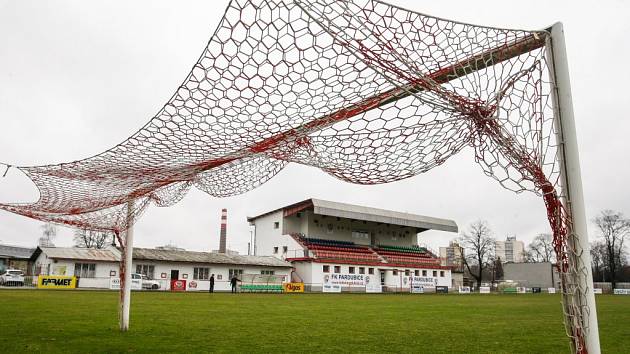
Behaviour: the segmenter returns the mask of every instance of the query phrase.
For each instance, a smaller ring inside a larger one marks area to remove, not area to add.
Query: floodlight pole
[[[120,268],[124,271],[124,278],[121,285],[121,299],[120,330],[125,333],[129,328],[129,320],[131,296],[131,275],[133,246],[133,217],[134,201],[130,200],[127,204],[127,219],[126,223],[127,227],[125,238],[125,243],[123,249],[123,253],[121,256],[121,262],[123,263]]]
[[[571,220],[570,227],[568,231],[568,242],[569,262],[576,266],[576,289],[562,289],[574,292],[583,319],[581,324],[586,351],[590,354],[597,354],[601,353],[598,329],[598,321],[597,317],[591,265],[590,249],[584,200],[574,115],[564,33],[562,23],[558,22],[551,27],[551,39],[552,79],[555,85],[554,100],[556,128],[559,140],[560,172],[567,210],[570,214]]]

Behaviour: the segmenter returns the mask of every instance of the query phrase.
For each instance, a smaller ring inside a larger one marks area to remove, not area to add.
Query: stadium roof
[[[0,245],[0,258],[26,259],[29,259],[35,250],[34,248],[29,248],[17,246],[5,245]]]
[[[278,211],[283,210],[284,216],[289,216],[303,210],[311,210],[316,214],[359,220],[388,224],[413,227],[418,228],[419,232],[431,229],[450,232],[458,232],[458,227],[455,221],[451,220],[388,210],[343,203],[311,198],[306,200],[280,208],[252,217],[246,218],[249,222]]]

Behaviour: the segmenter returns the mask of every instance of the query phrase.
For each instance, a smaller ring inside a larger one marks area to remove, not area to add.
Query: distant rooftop
[[[25,259],[29,259],[35,250],[34,248],[22,247],[19,246],[5,245],[0,244],[0,258],[6,258]]]
[[[366,221],[388,224],[413,227],[424,230],[430,229],[451,232],[458,232],[458,225],[452,220],[407,213],[375,208],[311,198],[300,202],[283,207],[252,217],[246,218],[250,223],[259,218],[281,210],[284,211],[284,217],[289,216],[304,210],[313,210],[314,214]]]
[[[218,253],[160,249],[140,248],[134,247],[133,252],[133,260],[197,263],[216,264],[247,265],[274,267],[291,267],[290,263],[281,260],[274,257],[252,256]],[[33,255],[33,259],[37,258],[43,251],[49,258],[60,259],[83,260],[115,262],[119,262],[120,258],[120,252],[117,248],[110,247],[103,249],[74,248],[70,247],[61,247],[49,248],[45,247],[36,249]]]

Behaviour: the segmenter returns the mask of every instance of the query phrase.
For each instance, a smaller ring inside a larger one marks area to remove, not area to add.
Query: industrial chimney
[[[226,249],[227,227],[227,209],[223,208],[225,209],[222,209],[221,219],[220,238],[219,252],[222,253],[226,253]]]

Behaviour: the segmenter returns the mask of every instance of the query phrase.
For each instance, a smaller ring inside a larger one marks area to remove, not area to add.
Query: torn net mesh
[[[218,27],[191,72],[163,108],[137,133],[108,151],[88,159],[56,165],[18,168],[34,181],[41,194],[35,204],[0,204],[0,208],[37,219],[97,230],[124,231],[127,227],[126,203],[133,199],[136,217],[152,202],[160,207],[177,203],[192,186],[218,198],[242,193],[261,185],[291,162],[317,167],[340,179],[353,183],[370,184],[391,182],[420,174],[441,164],[466,147],[474,149],[477,163],[503,186],[517,192],[528,191],[543,196],[552,228],[566,295],[582,291],[570,277],[583,267],[572,262],[567,242],[570,220],[562,202],[552,92],[548,53],[549,33],[542,31],[519,31],[468,25],[416,13],[381,2],[364,0],[231,1]],[[579,300],[566,308],[569,333],[578,349],[582,347]]]

